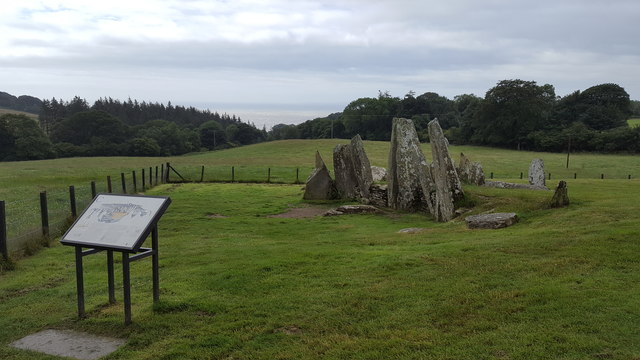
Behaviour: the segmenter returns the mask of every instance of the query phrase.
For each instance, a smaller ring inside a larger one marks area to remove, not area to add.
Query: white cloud
[[[242,102],[256,104],[335,104],[337,110],[358,97],[375,96],[378,90],[389,90],[400,97],[410,90],[418,92],[434,91],[450,97],[463,93],[482,94],[501,79],[518,78],[554,84],[559,95],[604,82],[616,82],[626,88],[633,98],[640,98],[640,84],[633,80],[640,74],[640,49],[637,45],[635,22],[640,13],[640,3],[630,0],[555,1],[451,0],[444,2],[409,0],[334,0],[328,1],[246,0],[220,1],[198,0],[114,0],[107,2],[76,0],[21,0],[4,4],[0,17],[0,71],[4,87],[0,90],[43,97],[79,95],[91,99],[101,96],[126,97],[160,101],[238,104]]]

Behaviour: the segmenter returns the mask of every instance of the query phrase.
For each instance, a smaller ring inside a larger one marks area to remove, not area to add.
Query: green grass
[[[198,153],[178,157],[138,158],[118,157],[76,158],[0,163],[0,200],[6,200],[9,217],[8,231],[11,238],[26,233],[38,236],[39,211],[38,192],[46,190],[50,201],[49,207],[53,224],[60,228],[64,225],[68,211],[68,187],[74,184],[80,208],[90,200],[90,181],[96,181],[98,192],[107,192],[106,177],[111,176],[113,189],[118,192],[121,188],[120,173],[125,172],[128,192],[133,188],[131,171],[137,171],[139,188],[142,167],[147,171],[151,165],[155,176],[155,167],[168,161],[187,179],[199,181],[201,176],[201,166],[205,166],[204,181],[231,181],[233,166],[235,182],[265,182],[271,169],[271,183],[292,183],[298,180],[303,183],[313,168],[316,149],[320,151],[327,165],[332,169],[332,150],[338,144],[348,142],[343,139],[328,140],[289,140],[264,143],[221,151]],[[450,150],[455,160],[462,151],[473,161],[478,161],[483,164],[487,178],[493,173],[496,179],[518,181],[521,171],[526,179],[528,167],[532,159],[538,157],[544,159],[546,172],[552,175],[552,183],[560,179],[572,179],[576,173],[579,179],[589,178],[595,179],[604,174],[606,179],[626,179],[630,174],[633,178],[640,177],[640,157],[630,155],[570,154],[570,168],[566,168],[566,154],[541,153],[470,146],[451,146]],[[386,167],[389,143],[365,141],[365,148],[372,164]],[[422,144],[427,159],[431,157],[429,144]],[[174,180],[179,179],[173,172],[170,177]]]
[[[630,127],[635,127],[640,126],[640,118],[632,118],[627,121]]]
[[[307,206],[299,185],[214,184],[171,184],[158,186],[148,194],[171,196],[173,203],[160,223],[161,303],[152,306],[150,259],[132,264],[133,326],[124,326],[120,291],[117,305],[108,306],[104,254],[85,257],[85,277],[88,318],[76,321],[73,249],[57,245],[16,263],[16,270],[0,274],[0,359],[47,359],[51,357],[10,348],[7,344],[35,331],[48,328],[71,329],[128,339],[126,346],[106,359],[526,359],[632,359],[640,357],[640,261],[638,180],[569,180],[568,187],[572,203],[567,209],[545,209],[551,193],[474,187],[464,188],[477,205],[474,211],[518,211],[522,222],[502,230],[468,230],[460,219],[445,224],[433,223],[420,214],[397,214],[289,219],[267,217],[292,207]],[[423,226],[429,229],[421,234],[397,234],[398,229]],[[210,214],[222,214],[228,218],[210,218]]]

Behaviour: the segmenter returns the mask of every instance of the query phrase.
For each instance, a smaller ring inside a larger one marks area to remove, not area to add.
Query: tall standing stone
[[[307,200],[329,200],[335,198],[335,185],[325,164],[317,150],[316,155],[316,162],[315,160],[316,167],[307,180],[304,193],[303,198]]]
[[[358,134],[351,139],[351,145],[353,168],[357,183],[358,189],[358,196],[363,199],[369,199],[370,187],[373,183],[373,179],[371,165],[367,155],[365,151],[363,142],[359,134]]]
[[[432,214],[433,204],[430,194],[434,186],[430,176],[429,165],[421,150],[417,133],[411,119],[393,118],[388,167],[387,180],[388,184],[387,191],[389,207],[400,210],[409,211],[425,210],[425,206]]]
[[[544,163],[542,159],[533,159],[530,165],[528,174],[529,184],[540,187],[546,187],[545,182]]]
[[[432,167],[432,174],[435,184],[436,191],[435,206],[434,212],[432,213],[437,221],[448,221],[452,219],[454,215],[454,203],[455,201],[464,199],[464,193],[456,170],[448,150],[448,142],[437,120],[433,120],[428,123],[428,128],[433,160]]]
[[[358,186],[353,163],[353,154],[351,145],[339,144],[334,148],[333,155],[333,160],[335,179],[335,184],[339,198],[346,199],[356,199],[358,195],[358,191],[357,186]]]

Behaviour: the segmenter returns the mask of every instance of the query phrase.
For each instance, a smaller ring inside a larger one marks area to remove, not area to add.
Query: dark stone
[[[374,184],[370,187],[369,204],[379,207],[388,207],[388,196],[387,191],[388,187],[385,185]]]
[[[326,166],[319,153],[320,152],[316,152],[316,167],[307,180],[303,197],[306,200],[330,200],[335,198],[335,185]]]
[[[560,180],[557,187],[551,200],[550,207],[555,208],[567,206],[569,205],[569,200],[567,186],[567,182]]]
[[[348,145],[337,145],[334,149],[333,157],[334,165],[335,181],[338,192],[338,196],[343,199],[355,199],[366,202],[369,197],[369,188],[373,182],[370,162],[367,156],[360,136],[356,135]]]
[[[518,221],[517,213],[493,213],[491,214],[485,214],[469,216],[464,219],[469,229],[495,229],[502,228],[510,226],[514,224]]]

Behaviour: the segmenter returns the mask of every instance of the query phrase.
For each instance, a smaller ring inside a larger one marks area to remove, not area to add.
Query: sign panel
[[[170,198],[164,197],[129,195],[99,194],[65,234],[60,241],[65,245],[80,245],[89,247],[135,251],[140,247],[149,233],[171,202]]]

